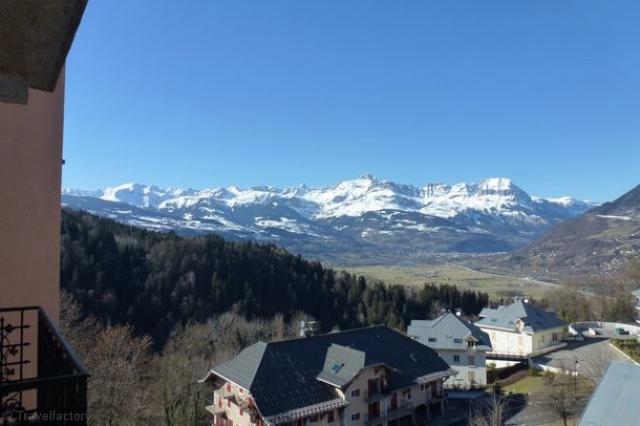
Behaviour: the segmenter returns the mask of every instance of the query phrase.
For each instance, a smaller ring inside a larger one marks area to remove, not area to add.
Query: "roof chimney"
[[[317,321],[309,321],[301,320],[299,324],[299,337],[303,338],[310,337],[317,334],[321,324]]]

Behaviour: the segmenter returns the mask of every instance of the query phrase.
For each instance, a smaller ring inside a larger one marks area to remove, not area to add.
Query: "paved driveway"
[[[562,349],[533,359],[536,364],[570,371],[574,371],[576,359],[578,361],[577,372],[593,381],[598,381],[611,361],[618,361],[629,362],[629,360],[618,351],[610,346],[608,338],[586,338],[582,341],[575,341],[569,342],[567,346]]]
[[[533,360],[536,364],[549,367],[573,371],[576,358],[578,362],[577,369],[579,374],[587,378],[594,384],[598,381],[611,361],[618,361],[629,362],[627,358],[610,346],[608,338],[585,338],[585,340],[569,342],[563,349],[538,357]],[[524,400],[514,401],[511,405],[512,414],[506,423],[508,425],[543,425],[558,422],[559,417],[549,406],[545,401],[545,396],[538,394],[528,395]],[[584,398],[579,398],[574,409],[574,414],[582,412],[588,400],[585,396]]]

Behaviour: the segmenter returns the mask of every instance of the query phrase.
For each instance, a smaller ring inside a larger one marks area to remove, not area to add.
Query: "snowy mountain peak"
[[[494,178],[489,178],[485,179],[480,182],[479,187],[484,190],[489,190],[499,192],[508,191],[512,190],[515,186],[511,180],[512,179],[501,177]]]
[[[455,251],[502,251],[529,242],[548,227],[562,220],[572,218],[590,208],[591,204],[567,197],[552,199],[532,197],[507,178],[489,178],[476,183],[430,183],[420,187],[387,181],[366,174],[358,178],[343,181],[333,186],[310,188],[304,185],[283,189],[270,186],[211,188],[200,190],[171,187],[167,188],[131,182],[95,191],[63,189],[63,203],[67,206],[86,210],[134,225],[163,230],[174,230],[188,234],[218,232],[231,237],[275,241],[289,248],[302,247],[313,250],[325,250],[327,244],[339,252],[347,247],[359,250],[389,248],[394,255],[401,253]]]
[[[283,190],[272,186],[256,186],[246,189],[235,186],[197,190],[172,187],[166,188],[131,182],[97,191],[89,191],[73,189],[62,189],[66,195],[97,197],[105,201],[125,203],[142,208],[174,209],[197,205],[214,205],[232,207],[243,205],[262,205],[280,200],[295,202],[297,209],[301,209],[312,218],[324,218],[346,216],[359,216],[365,213],[386,210],[414,211],[442,218],[450,218],[468,211],[476,211],[492,214],[501,214],[525,209],[529,210],[543,204],[582,209],[590,204],[568,197],[553,199],[532,197],[507,178],[501,177],[484,179],[478,184],[461,182],[450,186],[442,183],[430,183],[420,188],[378,179],[369,173],[358,178],[343,181],[336,185],[322,188],[309,188],[304,185]]]

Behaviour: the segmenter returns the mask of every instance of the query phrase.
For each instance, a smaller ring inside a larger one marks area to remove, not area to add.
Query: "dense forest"
[[[412,318],[424,318],[444,308],[460,308],[468,315],[477,314],[488,302],[488,294],[460,290],[453,286],[426,286],[416,291],[397,285],[368,282],[365,278],[323,267],[320,263],[308,261],[273,245],[227,241],[215,235],[187,238],[170,233],[154,232],[121,224],[83,212],[64,209],[62,215],[61,258],[61,286],[79,302],[84,315],[89,314],[108,324],[130,324],[138,335],[149,334],[157,346],[161,346],[174,328],[193,322],[203,322],[216,315],[232,310],[248,318],[271,318],[280,313],[287,322],[301,311],[320,321],[323,329],[346,328],[382,323],[401,328]]]

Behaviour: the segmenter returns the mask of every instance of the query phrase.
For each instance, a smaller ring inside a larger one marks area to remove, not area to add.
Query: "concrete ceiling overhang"
[[[52,92],[54,90],[88,0],[0,0],[0,101],[26,104],[28,99],[28,88]]]

